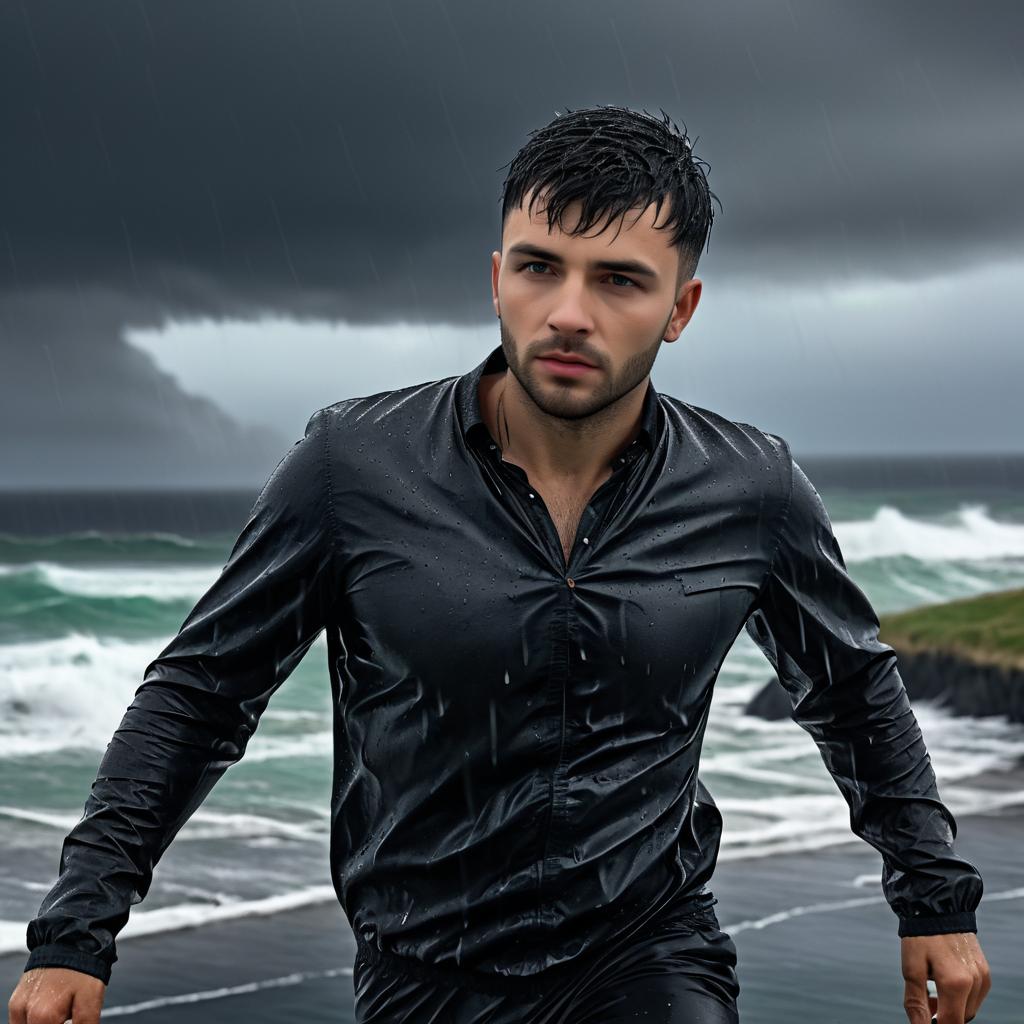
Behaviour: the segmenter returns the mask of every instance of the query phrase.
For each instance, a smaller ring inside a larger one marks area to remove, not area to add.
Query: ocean
[[[0,494],[0,954],[25,951],[25,927],[57,877],[62,839],[77,821],[107,743],[139,685],[143,669],[177,630],[192,606],[219,573],[256,492]],[[335,899],[328,872],[331,724],[325,641],[320,637],[268,707],[241,763],[229,769],[171,845],[156,869],[151,890],[121,934],[123,938],[257,915]],[[880,613],[1024,585],[1024,456],[799,460],[824,499],[850,572]],[[744,705],[772,673],[764,657],[742,630],[718,678],[700,770],[725,819],[721,861],[767,858],[857,841],[850,833],[848,811],[809,736],[791,721],[769,722],[744,715]],[[982,785],[980,773],[1011,767],[1024,756],[1024,726],[998,718],[955,718],[926,701],[914,704],[945,801],[955,814],[984,811],[996,814],[1024,803],[1024,789]]]

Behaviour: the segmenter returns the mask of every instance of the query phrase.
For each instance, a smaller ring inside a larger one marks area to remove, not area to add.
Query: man
[[[743,626],[769,658],[851,809],[851,828],[883,854],[883,891],[898,919],[910,1024],[928,1024],[927,978],[937,981],[939,1024],[970,1022],[991,985],[975,931],[982,884],[976,868],[953,852],[955,821],[940,800],[921,733],[870,604],[849,576],[820,499],[781,438],[655,391],[648,377],[662,343],[676,341],[697,307],[703,285],[693,275],[712,222],[711,194],[687,139],[650,115],[601,106],[558,117],[517,154],[504,187],[501,251],[492,253],[492,293],[502,344],[463,376],[344,401],[318,411],[267,482],[220,576],[153,663],[105,754],[83,818],[65,840],[60,877],[27,930],[31,957],[11,1004],[11,1020],[95,1021],[115,955],[114,937],[149,887],[155,862],[222,773],[239,760],[271,696],[324,629],[336,717],[331,862],[336,891],[359,944],[353,980],[357,1021],[607,1024],[624,1020],[734,1022],[737,1018],[736,948],[719,926],[708,884],[716,862],[722,819],[696,772],[714,681],[724,657]]]

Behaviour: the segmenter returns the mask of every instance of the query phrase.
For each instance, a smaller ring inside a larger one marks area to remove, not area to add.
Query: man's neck
[[[550,486],[594,489],[610,475],[610,465],[616,455],[625,450],[640,431],[639,419],[628,436],[616,441],[599,440],[592,435],[578,439],[552,436],[542,428],[531,431],[521,403],[514,402],[515,390],[509,390],[510,372],[506,371],[482,376],[480,380],[479,397],[481,412],[489,430],[501,449],[503,459],[521,467],[532,481],[539,484],[545,480]]]

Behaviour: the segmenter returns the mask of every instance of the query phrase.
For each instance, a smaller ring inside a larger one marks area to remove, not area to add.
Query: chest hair
[[[610,471],[591,491],[581,491],[577,489],[546,489],[542,496],[554,523],[562,546],[565,561],[567,564],[582,515],[593,495],[610,475]]]

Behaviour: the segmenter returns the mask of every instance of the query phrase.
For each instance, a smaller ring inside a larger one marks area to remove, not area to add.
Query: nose
[[[584,298],[585,290],[582,286],[565,283],[558,289],[555,304],[548,316],[548,326],[553,333],[567,335],[577,334],[581,331],[591,333],[594,326],[592,317],[587,313]]]

